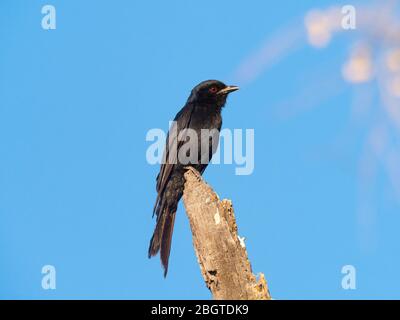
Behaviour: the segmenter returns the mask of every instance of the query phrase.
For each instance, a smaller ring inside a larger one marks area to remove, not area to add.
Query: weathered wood
[[[264,275],[260,274],[258,280],[252,271],[243,239],[239,237],[231,200],[219,200],[218,196],[210,186],[206,184],[198,173],[198,172],[189,167],[185,175],[186,180],[183,198],[187,214],[189,219],[193,237],[193,243],[203,277],[214,298],[220,300],[267,300],[271,298]]]

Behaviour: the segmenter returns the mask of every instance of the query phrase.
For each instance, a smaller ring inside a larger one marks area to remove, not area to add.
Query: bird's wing
[[[190,122],[194,107],[193,103],[187,103],[179,112],[176,116],[167,136],[166,144],[163,156],[163,161],[161,165],[160,171],[157,178],[156,190],[158,194],[154,209],[154,213],[158,215],[157,208],[158,208],[165,188],[167,184],[172,171],[175,165],[178,161],[178,152],[180,147],[185,141],[178,141],[178,137],[180,132],[185,129],[189,127]]]

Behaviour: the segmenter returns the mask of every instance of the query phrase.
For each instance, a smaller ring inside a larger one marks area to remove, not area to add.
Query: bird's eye
[[[216,93],[218,91],[217,87],[214,86],[212,87],[208,90],[212,93]]]

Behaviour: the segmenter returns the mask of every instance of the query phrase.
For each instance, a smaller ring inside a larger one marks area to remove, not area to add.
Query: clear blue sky
[[[399,202],[384,171],[379,169],[367,202],[373,217],[366,232],[358,211],[364,196],[359,177],[360,158],[369,128],[368,122],[354,125],[351,119],[353,89],[340,81],[337,90],[314,103],[312,97],[324,89],[308,87],[309,79],[324,78],[325,72],[340,79],[340,66],[346,55],[351,36],[338,38],[326,50],[315,50],[305,43],[247,84],[235,83],[235,70],[272,35],[289,24],[298,22],[312,6],[311,1],[253,1],[249,3],[228,1],[94,1],[60,0],[42,1],[1,0],[0,8],[0,298],[54,299],[58,298],[163,299],[209,299],[194,253],[188,222],[181,203],[178,211],[168,277],[164,280],[159,259],[147,259],[148,242],[156,222],[151,218],[155,197],[155,178],[160,168],[146,163],[146,132],[153,128],[167,129],[168,123],[184,103],[192,87],[202,80],[214,78],[242,86],[240,91],[231,96],[224,111],[224,128],[255,128],[255,172],[249,176],[235,176],[233,165],[220,165],[207,168],[205,179],[218,191],[219,195],[233,200],[240,232],[245,238],[254,273],[264,272],[275,299],[310,298],[399,298],[400,277]],[[57,30],[44,31],[41,27],[41,7],[46,4],[55,5],[57,12]],[[357,290],[346,291],[341,288],[341,267],[348,264],[355,265],[357,272]],[[41,268],[46,264],[54,265],[57,272],[57,290],[43,290]],[[286,101],[305,90],[307,98],[298,100],[297,112],[282,112]],[[321,9],[338,2],[326,0],[317,2]]]

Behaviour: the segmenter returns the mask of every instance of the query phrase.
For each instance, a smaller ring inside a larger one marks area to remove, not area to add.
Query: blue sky
[[[155,221],[151,218],[155,197],[155,178],[160,168],[146,163],[146,132],[153,128],[168,129],[168,123],[183,105],[192,87],[202,80],[217,78],[230,84],[241,84],[241,90],[231,95],[223,114],[225,128],[255,128],[255,170],[251,176],[235,176],[235,165],[215,165],[206,169],[205,178],[223,198],[233,199],[240,234],[245,238],[254,273],[263,272],[275,299],[321,299],[399,298],[399,201],[386,174],[380,169],[368,193],[367,210],[374,212],[367,222],[357,212],[366,194],[360,191],[359,166],[370,122],[350,120],[355,91],[340,80],[340,67],[354,36],[350,34],[334,40],[326,50],[316,50],[305,43],[260,74],[251,82],[242,84],[235,75],[238,67],[272,35],[291,23],[301,29],[304,14],[316,5],[308,1],[254,1],[250,3],[226,1],[94,1],[40,1],[2,0],[0,7],[0,298],[57,299],[207,299],[211,297],[203,282],[193,249],[190,230],[182,203],[178,209],[168,277],[163,279],[159,258],[147,260],[147,249]],[[46,4],[53,4],[57,11],[57,30],[41,29],[41,7]],[[349,263],[357,269],[357,290],[343,290],[341,268]],[[57,273],[57,290],[43,290],[41,268],[49,264],[55,266]],[[317,2],[319,9],[343,3],[325,0]],[[314,101],[313,96],[328,91],[325,98]],[[360,86],[373,94],[373,83]],[[297,95],[304,90],[306,98],[297,100]]]

